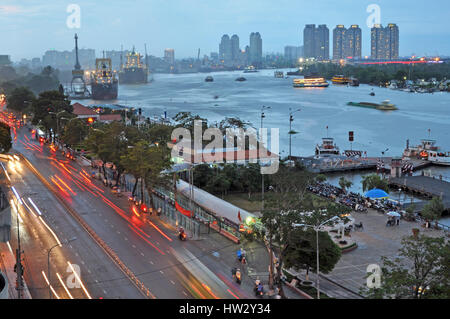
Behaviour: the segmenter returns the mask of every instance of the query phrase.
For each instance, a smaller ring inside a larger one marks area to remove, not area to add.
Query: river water
[[[153,82],[143,85],[120,85],[118,99],[113,101],[79,101],[83,104],[94,104],[115,103],[135,107],[141,107],[145,116],[161,115],[166,111],[168,116],[173,117],[177,112],[188,111],[208,119],[211,124],[226,117],[237,117],[250,122],[255,128],[259,128],[262,105],[272,107],[265,111],[264,127],[280,129],[280,150],[282,157],[287,156],[289,151],[289,109],[302,109],[294,115],[293,129],[300,133],[292,136],[292,155],[303,156],[313,155],[315,146],[322,138],[327,136],[326,126],[328,126],[328,136],[334,138],[341,151],[351,148],[348,139],[348,131],[354,131],[355,140],[351,149],[366,151],[368,156],[378,156],[387,149],[384,156],[401,156],[408,138],[411,145],[420,144],[420,139],[429,137],[428,129],[431,129],[430,137],[437,140],[437,144],[445,151],[450,151],[450,94],[445,92],[429,94],[411,93],[366,85],[355,87],[340,86],[331,84],[328,88],[316,89],[292,88],[292,78],[274,78],[274,70],[261,70],[260,72],[243,74],[242,71],[171,75],[173,74],[155,74]],[[387,98],[400,109],[387,112],[345,105],[350,101],[379,103]],[[361,192],[361,173],[344,175],[353,181],[352,191]],[[450,181],[450,168],[430,167],[431,173],[437,176],[442,175],[444,179]],[[329,181],[335,185],[340,175],[330,175]],[[212,75],[215,82],[204,82],[206,75]],[[248,80],[243,82],[234,81],[238,76],[243,76]],[[398,199],[398,194],[394,192],[391,197]],[[368,95],[373,90],[375,96]],[[403,201],[404,194],[399,194]]]

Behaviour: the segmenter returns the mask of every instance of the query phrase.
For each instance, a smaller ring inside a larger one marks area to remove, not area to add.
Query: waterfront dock
[[[390,172],[392,157],[364,157],[354,158],[342,156],[330,157],[323,157],[319,158],[313,157],[297,157],[291,156],[292,160],[302,164],[310,171],[316,173],[321,173],[344,172],[362,170],[374,170],[378,169],[385,172]],[[432,162],[415,159],[403,160],[401,165],[411,164],[413,171],[421,169],[430,166]]]
[[[450,183],[446,181],[426,176],[404,176],[406,177],[394,178],[389,178],[389,186],[400,189],[404,191],[408,192],[429,198],[435,197],[439,197],[442,199],[445,209],[450,209]]]

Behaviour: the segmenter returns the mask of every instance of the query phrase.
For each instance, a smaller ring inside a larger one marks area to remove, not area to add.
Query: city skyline
[[[333,1],[324,1],[320,3],[297,3],[289,4],[290,10],[285,10],[285,5],[271,1],[258,2],[256,7],[253,0],[239,5],[239,11],[234,10],[238,2],[230,1],[208,5],[199,3],[194,6],[185,1],[175,0],[166,5],[160,1],[138,1],[128,8],[120,7],[120,2],[112,1],[105,7],[100,0],[94,4],[84,1],[78,1],[81,11],[81,28],[70,28],[65,25],[70,13],[66,12],[68,3],[48,3],[39,0],[31,1],[18,1],[6,0],[0,7],[0,16],[5,26],[0,32],[1,39],[10,45],[2,49],[2,54],[9,54],[14,62],[24,58],[42,57],[45,51],[52,49],[60,51],[73,49],[73,34],[78,32],[80,39],[79,44],[80,48],[93,48],[97,53],[106,50],[119,50],[121,45],[127,48],[135,45],[137,50],[142,52],[146,42],[149,55],[162,56],[165,48],[174,48],[179,58],[195,57],[199,47],[202,55],[217,51],[217,39],[225,33],[239,35],[242,39],[252,32],[259,32],[264,40],[263,53],[282,52],[286,45],[303,45],[303,29],[306,24],[326,24],[331,31],[338,24],[350,25],[357,24],[362,28],[362,56],[370,55],[370,29],[367,25],[367,20],[372,13],[366,11],[373,1],[361,1],[357,3],[339,3],[339,8]],[[444,1],[435,1],[409,6],[407,1],[398,1],[394,4],[387,1],[378,1],[381,24],[396,23],[401,30],[401,41],[400,56],[415,55],[450,55],[450,43],[441,39],[450,36],[445,24],[450,5]],[[178,17],[174,21],[168,17]],[[100,9],[105,14],[99,15]],[[135,11],[136,6],[142,9]]]

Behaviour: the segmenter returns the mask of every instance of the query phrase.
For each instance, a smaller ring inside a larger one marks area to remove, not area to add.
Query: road
[[[27,167],[19,162],[1,162],[6,170],[8,178],[3,179],[5,186],[13,185],[20,197],[23,204],[19,204],[12,191],[8,192],[12,207],[12,236],[9,246],[11,255],[17,246],[17,214],[19,214],[20,241],[23,252],[24,277],[33,298],[92,298],[120,298],[124,296],[130,296],[130,298],[140,298],[144,297],[136,287],[132,284],[94,241],[85,232],[58,202],[51,192],[43,185]],[[54,291],[49,294],[48,275],[48,250],[53,246],[73,238],[77,239],[67,244],[53,248],[50,257],[50,283]],[[79,276],[86,290],[77,285],[73,288],[69,284],[77,282],[69,263],[80,269]]]
[[[30,183],[29,188],[16,186],[21,197],[34,196],[36,205],[41,205],[50,223],[55,226],[56,230],[64,233],[63,239],[70,238],[71,233],[64,228],[71,216],[67,211],[75,212],[90,228],[117,256],[130,272],[149,293],[150,298],[248,298],[251,294],[230,280],[229,268],[220,261],[211,256],[212,250],[208,249],[208,242],[182,242],[178,240],[174,229],[162,223],[155,217],[146,220],[132,212],[131,208],[124,210],[126,199],[118,199],[107,189],[91,178],[88,172],[73,161],[63,158],[60,152],[50,149],[48,145],[38,143],[27,128],[22,128],[15,134],[13,149],[25,156],[29,161],[29,165],[41,183],[32,182],[33,176],[22,161],[23,172],[19,174],[23,185]],[[124,298],[134,298],[135,294],[123,291],[115,295]],[[99,282],[116,278],[127,278],[124,274],[115,276],[103,276]],[[52,257],[52,263],[63,264],[56,252]],[[215,247],[215,251],[234,245],[225,240],[221,247]],[[83,228],[72,219],[70,223],[82,233]],[[91,256],[85,256],[86,264],[94,263],[95,256],[91,261]],[[52,188],[57,198],[51,198],[48,189]],[[95,278],[89,278],[88,282],[95,282]],[[78,236],[84,238],[89,236],[85,234]],[[78,240],[69,244],[74,246]],[[124,283],[113,282],[119,286]],[[45,243],[45,248],[51,245]],[[19,182],[14,179],[13,184]]]

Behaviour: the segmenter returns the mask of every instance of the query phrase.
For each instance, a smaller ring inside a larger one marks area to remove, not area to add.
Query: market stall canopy
[[[384,190],[380,189],[372,189],[365,193],[365,197],[374,198],[387,198],[389,196]]]
[[[399,217],[402,215],[397,212],[393,211],[390,212],[388,212],[387,215],[390,216],[395,217]]]

